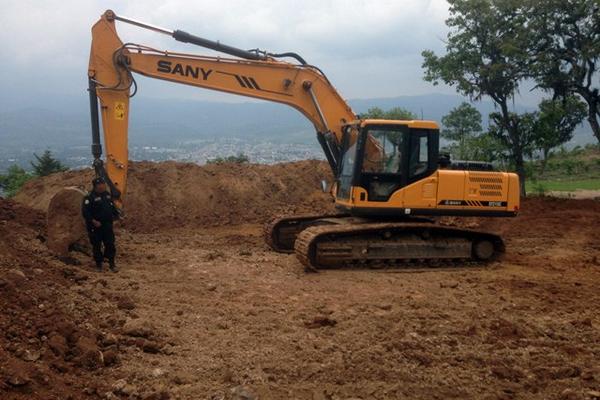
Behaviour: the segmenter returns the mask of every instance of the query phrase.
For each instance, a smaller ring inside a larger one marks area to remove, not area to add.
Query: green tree
[[[427,50],[422,53],[424,58],[423,67],[425,71],[424,79],[435,84],[441,81],[456,88],[458,92],[478,101],[485,96],[490,97],[500,111],[494,115],[495,128],[493,133],[509,150],[509,155],[521,180],[521,193],[525,196],[525,156],[529,138],[521,134],[520,128],[524,123],[519,116],[510,110],[509,105],[519,88],[520,83],[529,76],[529,61],[525,45],[528,39],[527,17],[522,0],[449,0],[450,8],[450,17],[445,21],[450,30],[446,44],[446,54],[438,57],[433,51]]]
[[[25,183],[34,176],[32,174],[27,172],[22,168],[17,165],[12,165],[8,170],[6,174],[0,174],[0,186],[8,197],[14,196]]]
[[[36,158],[36,161],[30,163],[34,169],[34,174],[37,176],[46,176],[56,172],[66,171],[68,168],[65,166],[58,160],[53,157],[50,150],[45,150],[41,157],[34,153],[34,157]]]
[[[390,109],[386,111],[378,107],[369,108],[367,112],[360,115],[362,119],[378,119],[401,120],[413,120],[418,119],[416,115],[410,111],[400,107],[395,107]]]
[[[481,161],[499,164],[504,166],[507,160],[506,149],[498,139],[488,132],[486,132],[467,140],[467,147],[469,154],[469,160],[477,161]]]
[[[445,115],[442,119],[443,128],[441,132],[442,137],[452,141],[456,142],[456,145],[451,147],[453,150],[452,155],[459,159],[464,160],[468,159],[471,155],[469,149],[470,145],[473,141],[472,139],[482,133],[482,118],[479,111],[467,102],[463,103],[451,110],[449,114]]]
[[[232,163],[241,164],[248,163],[249,161],[249,157],[243,153],[238,153],[238,154],[234,156],[220,157],[215,157],[217,158],[207,160],[207,164],[217,164]]]
[[[560,100],[545,100],[540,103],[538,117],[534,127],[534,141],[535,145],[541,152],[543,156],[541,164],[542,174],[544,173],[549,155],[551,150],[563,144],[572,139],[575,129],[584,119],[586,115],[586,105],[573,96],[569,96]]]
[[[502,148],[509,165],[517,171],[519,175],[521,187],[521,194],[526,195],[524,185],[526,179],[529,175],[525,161],[526,156],[531,157],[535,148],[534,144],[535,138],[535,131],[537,120],[537,112],[532,112],[520,114],[508,112],[508,124],[501,112],[495,112],[490,114],[490,124],[488,133],[496,142],[500,148]],[[507,131],[512,128],[518,135],[518,141],[519,145],[515,147],[514,137]]]
[[[528,48],[532,60],[531,68],[533,77],[541,88],[552,92],[554,97],[565,97],[575,93],[587,102],[587,119],[596,138],[600,141],[600,81],[598,77],[600,73],[600,2],[596,0],[529,0],[530,7],[529,11],[530,19],[529,24],[531,33]]]

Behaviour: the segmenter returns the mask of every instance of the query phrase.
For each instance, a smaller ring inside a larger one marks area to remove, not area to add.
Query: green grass
[[[574,191],[578,189],[591,190],[600,190],[600,178],[595,179],[562,180],[539,180],[536,182],[529,180],[526,185],[527,192],[538,192],[542,187],[544,191]]]

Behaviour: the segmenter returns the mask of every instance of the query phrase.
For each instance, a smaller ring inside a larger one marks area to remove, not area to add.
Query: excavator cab
[[[359,187],[364,189],[359,195],[360,201],[387,202],[395,192],[434,173],[438,168],[439,130],[435,123],[426,121],[363,120],[347,125],[344,131],[341,162],[337,181],[336,196],[339,201],[348,202],[352,201],[352,187]]]

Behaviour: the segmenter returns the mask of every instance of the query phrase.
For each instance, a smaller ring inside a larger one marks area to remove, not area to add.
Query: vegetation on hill
[[[220,156],[213,159],[208,160],[206,164],[221,164],[230,163],[241,164],[248,163],[250,158],[246,155],[242,153],[238,153],[237,155],[232,156],[222,157]]]
[[[51,151],[47,150],[40,156],[34,153],[35,161],[31,162],[33,170],[32,172],[27,171],[17,165],[11,165],[5,174],[0,174],[0,188],[2,193],[7,197],[13,197],[27,181],[35,177],[46,176],[56,172],[66,171],[68,168],[63,165],[62,162],[54,158]]]
[[[498,109],[489,115],[490,123],[489,134],[501,144],[504,157],[521,178],[521,193],[525,195],[527,172],[527,160],[536,150],[555,147],[565,142],[565,137],[572,137],[572,130],[586,117],[596,138],[600,141],[600,93],[597,76],[600,68],[600,9],[596,0],[543,1],[467,0],[448,0],[450,16],[446,21],[449,31],[445,46],[446,53],[441,56],[430,50],[423,51],[424,79],[435,84],[441,82],[454,87],[461,94],[475,100],[490,98]],[[552,99],[542,101],[537,112],[518,113],[512,105],[523,84],[532,81]]]
[[[570,151],[562,147],[557,151],[551,154],[546,161],[542,160],[534,160],[529,162],[527,170],[530,180],[528,184],[528,191],[538,194],[544,194],[549,191],[574,191],[578,189],[593,190],[600,190],[600,145],[590,145],[583,147],[576,147]]]

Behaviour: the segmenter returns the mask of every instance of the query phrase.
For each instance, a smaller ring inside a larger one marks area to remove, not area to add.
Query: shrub
[[[220,157],[215,157],[217,158],[207,160],[207,164],[218,164],[232,163],[241,164],[250,162],[248,156],[242,153],[237,153],[239,154],[234,156]]]

